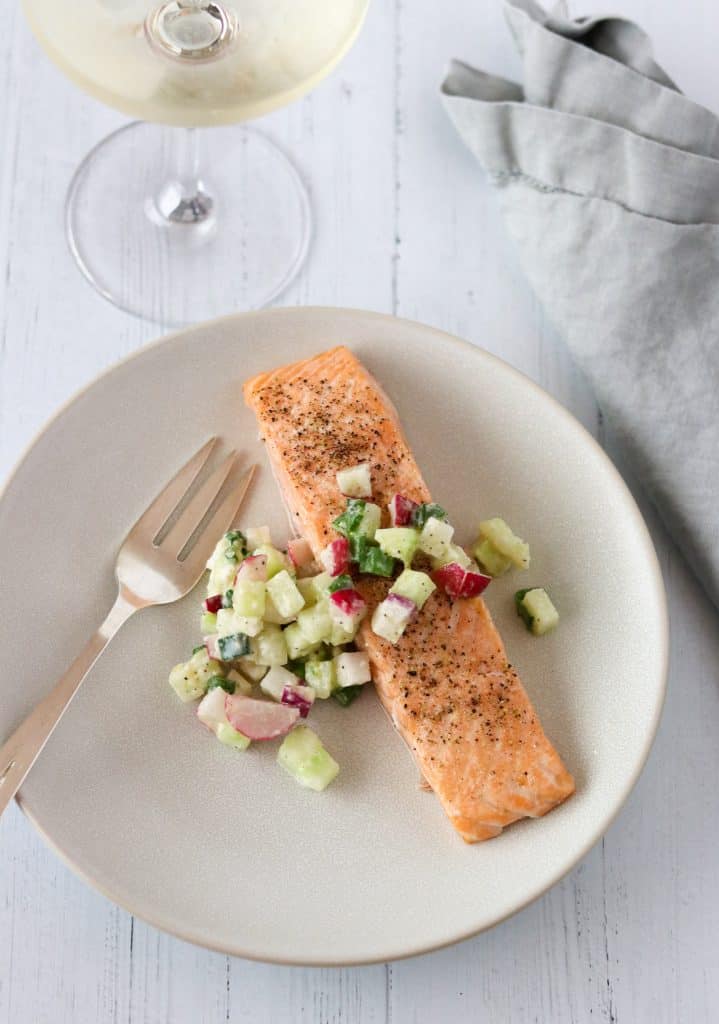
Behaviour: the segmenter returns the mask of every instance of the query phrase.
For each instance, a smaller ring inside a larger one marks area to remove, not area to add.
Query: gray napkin
[[[507,227],[517,243],[526,275],[587,376],[640,478],[714,602],[719,606],[719,119],[685,97],[652,58],[648,38],[636,25],[618,18],[568,20],[560,14],[548,14],[532,0],[506,0],[505,12],[524,64],[524,87],[454,61],[443,85],[444,104],[461,135],[497,187]]]

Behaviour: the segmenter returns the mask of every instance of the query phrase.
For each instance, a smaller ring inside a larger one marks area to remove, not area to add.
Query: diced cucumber
[[[361,693],[364,687],[362,683],[333,691],[332,696],[341,706],[348,707]]]
[[[354,498],[349,498],[345,512],[333,521],[334,528],[340,533],[347,538],[354,536],[364,536],[371,539],[380,525],[381,519],[381,509],[373,503]]]
[[[251,742],[249,738],[233,728],[229,723],[222,723],[217,726],[215,733],[218,740],[223,744],[238,750],[246,750],[249,746]]]
[[[548,594],[543,588],[531,588],[517,591],[515,595],[515,602],[518,613],[529,630],[535,635],[539,636],[545,634],[557,626],[559,619],[559,614]]]
[[[234,694],[236,687],[235,681],[229,679],[229,677],[220,675],[215,675],[210,678],[207,688],[207,693],[217,688],[221,688],[225,693]]]
[[[252,551],[254,555],[263,555],[267,558],[266,568],[268,580],[283,571],[289,569],[289,562],[285,554],[270,544],[262,544]]]
[[[277,757],[277,762],[303,786],[318,792],[324,790],[339,772],[339,766],[324,747],[317,735],[306,726],[298,726],[287,735],[281,745]]]
[[[448,564],[455,563],[466,569],[471,565],[471,560],[464,549],[458,545],[450,543],[445,553],[442,557],[432,559],[432,565],[434,569],[440,568]]]
[[[319,596],[314,583],[315,576],[296,580],[296,585],[305,602],[305,607],[309,608],[317,602]]]
[[[311,577],[309,581],[314,589],[318,599],[326,595],[328,588],[332,581],[333,577],[327,572],[323,572],[315,576]]]
[[[360,536],[364,536],[372,539],[380,526],[381,518],[381,508],[375,504],[369,502],[365,504],[363,515],[356,531]]]
[[[488,539],[497,551],[509,559],[511,563],[519,568],[526,569],[530,563],[530,552],[529,545],[516,535],[505,521],[498,517],[480,522],[480,537]]]
[[[282,569],[266,583],[267,591],[271,596],[274,606],[281,615],[288,617],[295,616],[303,608],[305,603],[301,593],[298,589],[295,582],[286,569]]]
[[[308,643],[313,644],[329,638],[332,631],[332,622],[326,600],[300,611],[297,618],[297,624]]]
[[[266,594],[264,621],[271,624],[282,625],[295,621],[295,615],[285,616],[281,614],[275,605],[269,590]]]
[[[239,672],[235,669],[231,669],[227,674],[227,679],[233,683],[234,683],[235,688],[234,692],[249,696],[252,692],[252,684]]]
[[[210,576],[208,582],[208,596],[225,593],[233,584],[238,565],[247,552],[244,536],[238,531],[230,531],[220,539],[207,563],[207,567],[210,571]]]
[[[203,635],[208,635],[214,633],[217,627],[217,619],[216,614],[208,612],[204,612],[201,617],[200,624],[200,630]]]
[[[334,520],[332,524],[335,530],[347,538],[356,533],[363,517],[366,503],[362,499],[349,498],[345,511]]]
[[[215,632],[220,636],[228,636],[238,632],[246,632],[242,627],[246,620],[241,617],[232,609],[220,609],[216,615],[216,619]]]
[[[194,653],[188,662],[176,665],[171,671],[169,677],[169,682],[179,698],[184,702],[189,702],[203,696],[207,690],[210,679],[214,676],[223,674],[223,666],[217,661],[208,657],[206,649],[202,648]]]
[[[339,488],[342,494],[349,497],[360,498],[371,497],[372,491],[370,468],[369,463],[363,463],[337,472],[336,477]]]
[[[435,518],[441,520],[447,520],[447,512],[439,505],[435,503],[422,503],[414,508],[411,515],[411,525],[421,530],[429,518]]]
[[[375,538],[381,550],[391,557],[401,560],[405,567],[409,567],[416,552],[420,541],[420,534],[418,530],[408,527],[394,527],[375,531]]]
[[[341,590],[354,588],[354,582],[351,576],[347,574],[342,574],[332,579],[327,589],[329,594]]]
[[[238,579],[234,587],[233,602],[233,608],[241,616],[256,618],[262,618],[265,612],[266,592],[266,584],[260,581],[244,580]]]
[[[334,622],[329,642],[333,647],[340,647],[354,640],[355,632],[346,630],[341,626],[335,623]]]
[[[480,538],[477,542],[472,550],[475,557],[478,563],[484,571],[494,578],[500,577],[506,573],[511,567],[512,563],[510,559],[498,551],[494,546],[491,541],[485,538]]]
[[[271,535],[269,527],[265,525],[261,527],[252,527],[245,530],[246,540],[248,550],[253,552],[259,547],[272,544]]]
[[[331,694],[336,684],[335,664],[333,660],[327,661],[314,661],[308,660],[305,664],[305,679],[307,683],[313,687],[319,699],[327,699]]]
[[[425,573],[409,569],[405,569],[400,575],[390,589],[390,593],[395,593],[408,598],[420,609],[437,587],[429,576]]]
[[[295,622],[286,627],[283,634],[289,659],[296,659],[305,657],[318,648],[319,642],[309,642],[301,629],[299,623]],[[287,662],[287,657],[283,663]]]
[[[264,619],[257,617],[252,617],[240,616],[235,613],[235,621],[237,625],[237,631],[245,633],[248,637],[254,637],[260,633],[264,626]]]
[[[239,632],[221,637],[217,640],[217,648],[222,661],[232,661],[246,655],[250,652],[250,638],[244,633]]]
[[[252,656],[246,656],[238,661],[239,671],[246,680],[250,683],[255,682],[259,682],[266,674],[268,670],[267,666],[257,664],[252,658]]]
[[[454,528],[447,522],[433,516],[428,518],[421,532],[419,539],[419,548],[425,553],[436,558],[441,558],[445,557],[451,543],[454,532]]]
[[[266,624],[262,632],[253,638],[251,647],[252,651],[252,660],[258,665],[272,667],[276,665],[284,665],[288,659],[287,645],[282,630],[275,624]]]

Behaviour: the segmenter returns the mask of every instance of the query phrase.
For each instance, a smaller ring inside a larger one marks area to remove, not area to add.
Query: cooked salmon
[[[373,677],[381,702],[417,761],[421,774],[440,801],[453,826],[468,843],[496,837],[504,827],[521,818],[542,816],[574,791],[574,781],[544,732],[516,670],[508,661],[501,639],[482,598],[452,600],[437,589],[395,646],[374,634],[369,623],[374,606],[385,597],[392,581],[366,576],[357,585],[371,608],[356,641],[369,654]],[[316,555],[336,535],[331,522],[346,505],[335,480],[337,471],[365,461],[371,464],[374,501],[384,509],[396,492],[418,502],[430,501],[430,494],[405,438],[396,411],[378,383],[348,348],[338,347],[310,359],[256,376],[244,385],[245,400],[256,415],[269,459],[298,531],[308,539]]]

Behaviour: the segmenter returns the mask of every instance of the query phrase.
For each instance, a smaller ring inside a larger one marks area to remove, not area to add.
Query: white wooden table
[[[701,1024],[719,1019],[719,647],[717,618],[651,511],[647,511],[669,590],[673,637],[670,689],[662,726],[647,768],[616,823],[576,870],[534,905],[501,926],[462,945],[415,960],[357,969],[307,970],[248,963],[193,948],[134,920],[82,883],[49,852],[15,806],[0,820],[0,1023],[5,1024],[197,1024],[223,1021],[366,1024],[485,1022]],[[365,30],[349,58],[313,95],[265,120],[265,128],[291,150],[312,187],[317,233],[307,268],[283,300],[285,304],[333,304],[389,311],[435,324],[487,347],[530,374],[564,403],[616,454],[588,389],[530,294],[501,224],[492,194],[440,108],[437,89],[446,61],[455,55],[512,77],[519,67],[497,2],[375,0]],[[108,365],[162,331],[121,313],[97,296],[76,271],[63,240],[62,208],[68,180],[85,151],[123,119],[75,91],[39,52],[12,0],[2,0],[0,121],[0,478],[4,477],[29,439],[61,402]],[[622,0],[616,5],[651,31],[659,58],[692,98],[719,109],[716,51],[719,16],[714,0]],[[8,652],[2,651],[3,685],[23,685]]]

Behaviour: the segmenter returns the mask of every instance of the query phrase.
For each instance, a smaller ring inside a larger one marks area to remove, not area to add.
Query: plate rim
[[[391,314],[351,307],[313,305],[309,306],[279,306],[268,309],[235,312],[164,333],[110,364],[68,397],[40,427],[25,445],[0,486],[0,505],[35,447],[70,408],[95,386],[118,370],[153,350],[172,345],[178,337],[229,322],[289,317],[354,317],[395,323],[434,334],[445,343],[457,345],[493,362],[536,393],[587,442],[616,483],[637,530],[653,581],[653,591],[658,601],[660,650],[658,689],[651,722],[633,771],[620,792],[612,809],[589,833],[587,839],[571,857],[520,901],[490,922],[461,932],[446,940],[384,951],[380,956],[328,959],[323,958],[268,956],[237,945],[214,943],[203,935],[134,906],[81,868],[44,829],[19,792],[14,800],[50,850],[81,880],[117,906],[147,924],[181,940],[211,951],[252,961],[287,966],[322,967],[349,967],[393,962],[441,950],[474,937],[508,920],[546,893],[575,868],[616,820],[643,771],[656,736],[666,699],[669,665],[669,623],[667,595],[659,560],[647,525],[632,492],[612,460],[597,439],[564,405],[526,374],[500,357],[469,341],[433,325]]]

